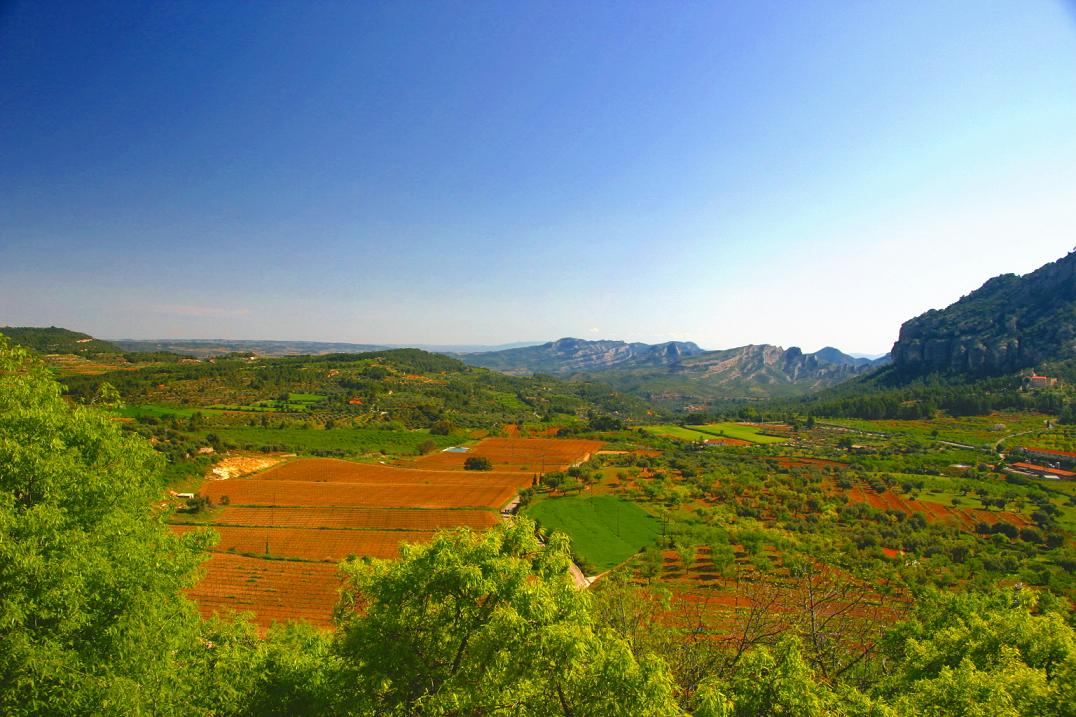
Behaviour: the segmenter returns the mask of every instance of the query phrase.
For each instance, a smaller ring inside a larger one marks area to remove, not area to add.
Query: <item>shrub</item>
[[[463,469],[473,471],[488,471],[492,470],[492,465],[489,459],[483,456],[470,456],[466,458]]]

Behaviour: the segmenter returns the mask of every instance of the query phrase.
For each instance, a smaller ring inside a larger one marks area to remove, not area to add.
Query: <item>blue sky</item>
[[[266,3],[6,3],[0,7],[0,325],[62,325],[106,337],[220,337],[402,343],[493,343],[572,336],[652,341],[691,339],[710,349],[762,342],[883,353],[904,319],[952,302],[997,273],[1030,271],[1076,247],[1076,11],[1053,2],[774,3],[556,2],[274,2]]]

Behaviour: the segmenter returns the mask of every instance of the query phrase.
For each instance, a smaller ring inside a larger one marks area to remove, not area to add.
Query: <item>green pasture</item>
[[[695,431],[712,436],[732,438],[760,444],[769,444],[786,442],[784,438],[769,436],[762,433],[766,427],[730,422],[721,422],[692,427]]]
[[[262,400],[246,404],[214,404],[211,408],[219,410],[250,412],[265,412],[306,413],[318,404],[326,401],[326,396],[317,394],[303,393],[289,393],[287,400]]]
[[[545,530],[565,533],[570,538],[573,553],[579,560],[598,571],[604,571],[616,566],[656,540],[661,531],[660,522],[636,504],[623,501],[609,495],[588,497],[567,497],[551,498],[538,502],[528,509],[527,514],[538,522]]]
[[[707,438],[708,436],[697,431],[692,430],[672,424],[644,425],[642,429],[650,434],[662,437],[678,439],[689,441],[697,441]]]
[[[175,418],[180,419],[186,419],[197,413],[205,415],[215,413],[212,409],[196,407],[181,407],[158,404],[139,404],[126,406],[115,410],[116,414],[123,417],[136,419],[146,417],[161,419]]]
[[[280,428],[253,426],[214,426],[198,431],[195,435],[203,440],[210,434],[215,434],[224,444],[247,450],[261,450],[291,452],[299,454],[312,454],[318,452],[338,452],[344,455],[359,455],[381,452],[394,455],[415,455],[418,451],[418,446],[431,439],[440,449],[458,442],[457,438],[432,435],[427,430],[399,430],[376,428],[344,428],[322,429],[292,427]]]
[[[761,427],[730,422],[723,422],[689,427],[670,424],[660,424],[641,427],[646,431],[654,435],[689,441],[696,441],[719,437],[733,438],[759,444],[784,443],[785,439],[761,434]]]
[[[308,393],[288,393],[288,401],[298,403],[319,403],[326,400],[326,396],[318,394]]]

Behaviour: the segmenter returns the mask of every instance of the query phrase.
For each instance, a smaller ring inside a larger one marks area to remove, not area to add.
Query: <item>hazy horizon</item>
[[[579,339],[589,341],[627,341],[613,337],[601,337],[587,338],[567,335],[539,340],[508,341],[495,344],[482,344],[454,343],[432,344],[424,341],[381,343],[368,341],[273,338],[250,338],[240,339],[221,336],[209,337],[149,337],[141,338],[125,336],[94,336],[94,338],[117,342],[127,341],[170,342],[269,342],[367,345],[385,346],[390,348],[405,347],[437,349],[449,351],[459,349],[502,350],[542,345],[564,339]],[[777,342],[767,342],[787,349],[796,346],[806,353],[813,353],[824,348],[830,347],[840,349],[844,353],[856,358],[879,358],[890,353],[888,351],[877,353],[847,351],[838,346],[823,343],[811,348]],[[683,341],[694,343],[706,351],[717,351],[738,348],[742,346],[706,346],[688,339]],[[665,342],[643,342],[642,343],[665,343]],[[77,330],[71,327],[57,327]]]
[[[875,355],[888,352],[903,322],[932,308],[942,308],[1000,273],[1024,274],[1065,255],[1076,242],[1076,25],[1063,2],[882,5],[492,3],[319,4],[283,1],[264,4],[8,3],[0,16],[0,325],[58,325],[104,338],[285,340],[382,344],[499,345],[535,337],[694,342],[711,349],[763,343]]]

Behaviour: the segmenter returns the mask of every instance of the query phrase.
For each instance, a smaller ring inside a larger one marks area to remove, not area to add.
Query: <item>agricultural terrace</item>
[[[1021,435],[1017,443],[1031,440],[1030,436],[1048,432],[1045,424],[1050,418],[1041,414],[1006,412],[985,416],[951,417],[940,415],[932,419],[904,420],[825,419],[825,424],[896,437],[900,437],[926,443],[941,441],[992,449],[995,444],[1008,436]]]
[[[843,489],[842,494],[846,496],[850,503],[862,503],[883,511],[893,511],[907,515],[921,514],[928,523],[947,523],[964,530],[973,531],[980,524],[992,526],[1003,522],[1021,529],[1034,525],[1030,518],[1017,512],[979,507],[970,504],[977,502],[974,496],[962,500],[960,496],[953,494],[947,495],[940,491],[929,492],[925,498],[914,497],[889,489],[878,490],[866,481],[855,480],[851,488]],[[919,477],[915,475],[916,483]]]
[[[205,565],[205,574],[202,580],[187,593],[195,601],[202,615],[208,617],[214,614],[251,613],[256,624],[265,629],[274,622],[304,620],[318,626],[330,627],[333,607],[337,600],[340,581],[335,564],[261,559],[217,553]]]
[[[393,558],[399,555],[400,545],[430,542],[436,531],[462,527],[480,530],[498,524],[499,510],[536,478],[524,465],[536,455],[547,456],[551,466],[570,465],[601,447],[601,442],[540,439],[486,439],[472,452],[461,455],[460,466],[447,469],[414,462],[405,467],[320,458],[305,458],[283,463],[249,477],[204,481],[200,493],[211,506],[197,513],[175,513],[173,529],[181,533],[208,527],[221,536],[207,564],[206,577],[189,593],[205,616],[215,612],[250,611],[262,629],[275,621],[302,619],[328,627],[340,583],[335,563],[353,557]],[[475,454],[488,456],[496,467],[509,470],[463,471],[462,457]],[[303,431],[310,435],[329,431]]]
[[[1050,431],[1037,434],[1033,436],[1021,437],[1008,442],[1008,448],[1017,445],[1022,445],[1034,448],[1041,448],[1052,450],[1070,452],[1076,452],[1076,425],[1055,425]]]
[[[1038,481],[1000,472],[985,463],[983,452],[941,444],[935,439],[911,442],[903,436],[854,436],[855,443],[873,443],[866,451],[837,444],[849,432],[818,426],[807,430],[801,425],[784,428],[793,438],[790,445],[749,451],[700,447],[698,439],[658,443],[664,452],[608,451],[600,454],[601,470],[585,467],[572,485],[581,498],[560,498],[543,484],[527,513],[544,525],[568,533],[579,559],[590,560],[586,539],[596,534],[607,539],[607,519],[595,510],[568,510],[570,519],[556,524],[541,512],[590,495],[632,504],[661,519],[660,535],[634,552],[614,574],[614,580],[629,575],[637,585],[671,591],[672,602],[657,612],[685,630],[700,629],[719,640],[757,625],[769,625],[769,616],[782,614],[802,632],[803,591],[810,576],[825,570],[835,596],[820,610],[848,621],[846,633],[855,636],[891,623],[904,608],[909,587],[931,581],[940,586],[1005,579],[1048,585],[1060,594],[1075,594],[1070,568],[1072,553],[1067,546],[1076,526],[1076,482]],[[652,434],[667,429],[697,433],[692,426],[650,426]],[[972,430],[983,430],[986,421],[979,419]],[[996,437],[992,423],[984,430]]]
[[[633,581],[638,585],[650,585],[657,581],[668,591],[669,599],[658,617],[664,622],[695,634],[706,633],[721,641],[735,642],[756,633],[780,629],[809,634],[812,624],[826,625],[827,638],[847,643],[841,648],[854,654],[879,636],[884,628],[897,619],[908,602],[905,596],[880,593],[869,584],[835,568],[808,561],[799,561],[793,566],[785,565],[777,549],[763,547],[755,553],[768,563],[765,570],[756,568],[751,552],[743,545],[725,545],[676,550],[654,550],[631,563]]]
[[[604,445],[603,441],[578,439],[534,438],[486,438],[464,452],[441,451],[418,458],[415,462],[416,467],[429,469],[462,470],[467,457],[476,456],[488,458],[495,471],[510,471],[527,472],[535,474],[564,469],[587,460]]]
[[[486,509],[410,509],[342,508],[311,506],[260,506],[248,507],[227,506],[213,511],[210,522],[189,520],[197,525],[229,526],[262,526],[325,529],[432,531],[462,527],[482,530],[499,523],[499,515]]]
[[[388,484],[500,486],[518,488],[531,486],[532,478],[519,472],[495,471],[472,472],[468,471],[430,470],[380,464],[361,463],[337,459],[310,458],[284,464],[258,475],[259,480],[305,481],[323,483],[348,483],[374,485]]]
[[[207,482],[200,493],[214,504],[253,506],[263,505],[400,508],[483,508],[498,509],[510,501],[518,491],[515,487],[495,484],[481,485],[469,480],[433,485],[408,482],[408,476],[398,482],[362,483],[334,483],[303,481],[241,479]]]

